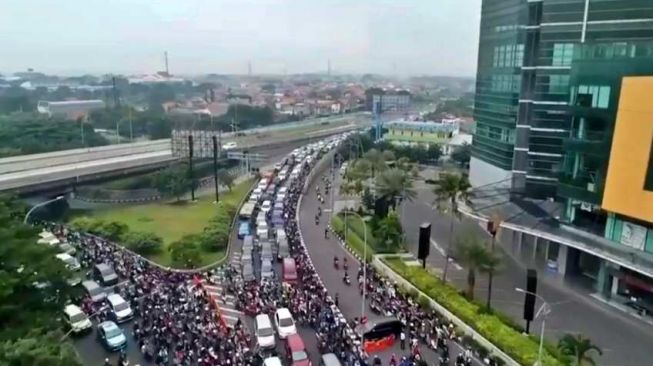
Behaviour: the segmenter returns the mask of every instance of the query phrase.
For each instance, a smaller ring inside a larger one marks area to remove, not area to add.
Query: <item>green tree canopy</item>
[[[589,365],[593,366],[597,364],[592,354],[602,355],[602,351],[599,347],[592,343],[590,339],[578,334],[576,335],[572,334],[566,334],[559,339],[558,348],[561,352],[563,354],[570,358],[572,366],[578,366]]]
[[[462,166],[468,165],[471,159],[471,145],[466,143],[462,145],[455,148],[454,149],[451,154],[451,158],[455,161]]]
[[[173,165],[159,172],[156,181],[157,188],[162,195],[169,198],[175,197],[177,201],[181,201],[181,196],[190,190],[196,182],[194,182],[189,178],[187,169],[182,166],[177,165]]]
[[[456,251],[458,259],[466,265],[468,271],[467,280],[467,297],[473,300],[477,273],[495,273],[499,267],[500,261],[500,257],[491,251],[489,247],[476,235],[470,233],[457,239]]]

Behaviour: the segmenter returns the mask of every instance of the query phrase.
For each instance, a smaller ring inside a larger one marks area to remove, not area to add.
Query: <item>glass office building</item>
[[[494,185],[509,188],[512,193],[539,198],[558,198],[559,177],[563,170],[563,143],[573,126],[569,108],[571,68],[576,51],[586,43],[605,41],[615,43],[647,39],[653,37],[653,1],[649,0],[483,0],[482,10],[475,105],[476,130],[473,143],[470,179],[474,186]]]

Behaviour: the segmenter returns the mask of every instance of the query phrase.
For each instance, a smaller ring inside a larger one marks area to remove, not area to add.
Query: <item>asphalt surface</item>
[[[325,229],[328,222],[330,213],[323,213],[320,221],[317,226],[314,219],[318,207],[322,206],[323,210],[328,208],[328,201],[321,205],[317,199],[315,185],[323,181],[318,178],[315,183],[311,185],[307,193],[304,197],[300,209],[300,229],[316,270],[328,290],[330,295],[334,297],[338,295],[340,309],[347,319],[360,318],[362,313],[362,297],[358,289],[356,278],[359,267],[357,260],[347,251],[341,245],[332,234],[325,238]],[[393,353],[399,358],[403,355],[409,355],[410,350],[401,351],[399,341],[392,348],[378,355],[386,365],[389,361]],[[422,344],[420,351],[429,365],[436,365],[440,356]],[[343,281],[344,271],[342,267],[342,257],[348,257],[349,274],[352,281],[352,285],[346,285]],[[449,345],[451,365],[462,348],[458,345],[450,341]],[[364,307],[364,316],[373,322],[384,318],[380,315],[376,315],[369,310],[367,302]],[[340,269],[336,270],[333,265],[333,259],[336,255],[340,260]],[[481,365],[479,361],[475,359],[474,365]],[[319,189],[324,192],[323,184]]]
[[[561,335],[567,333],[580,333],[589,338],[603,350],[603,356],[594,358],[599,365],[636,366],[651,364],[651,345],[653,345],[653,330],[651,326],[600,302],[588,296],[593,290],[580,286],[574,282],[564,282],[556,275],[539,271],[538,294],[547,300],[553,309],[547,317],[545,331],[546,337],[553,342]],[[416,254],[419,230],[419,225],[425,222],[431,222],[431,252],[426,264],[440,270],[444,268],[444,255],[449,239],[451,217],[432,208],[435,196],[431,191],[431,187],[418,180],[415,185],[418,195],[412,202],[404,202],[401,209],[402,223],[406,233],[407,243],[412,253]],[[504,255],[504,263],[501,273],[494,276],[492,296],[493,307],[510,316],[518,323],[526,325],[522,319],[524,295],[515,291],[516,287],[526,288],[526,268],[508,255]],[[473,220],[463,218],[462,222],[454,221],[454,238],[462,233],[473,231],[490,240],[483,229]],[[463,264],[458,263],[449,267],[448,280],[461,289],[466,289],[466,271]],[[485,302],[487,295],[488,278],[484,275],[477,275],[475,295],[478,300]],[[538,319],[531,324],[531,333],[539,334],[541,323]],[[539,299],[536,304],[536,311],[540,304]],[[501,248],[502,243],[497,243],[497,248]]]

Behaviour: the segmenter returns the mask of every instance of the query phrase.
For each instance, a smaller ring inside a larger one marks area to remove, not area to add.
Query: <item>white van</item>
[[[133,314],[132,310],[127,302],[118,294],[109,294],[107,298],[111,312],[116,322],[119,323],[127,321],[133,318]]]
[[[65,253],[60,253],[55,255],[57,259],[61,260],[65,265],[67,268],[73,271],[81,270],[81,266],[78,260],[74,257],[69,254]]]
[[[257,238],[260,240],[264,240],[268,239],[269,235],[269,228],[266,222],[260,222],[262,223],[257,223],[256,232]]]
[[[78,306],[72,304],[68,304],[64,309],[64,320],[68,328],[73,333],[77,334],[92,329],[92,324],[88,317]]]
[[[280,240],[285,239],[283,240],[287,239],[287,236],[285,230],[282,228],[277,228],[275,234],[276,239],[278,244]]]
[[[255,333],[258,346],[263,349],[273,349],[276,347],[275,334],[270,318],[267,314],[258,314],[255,319]]]

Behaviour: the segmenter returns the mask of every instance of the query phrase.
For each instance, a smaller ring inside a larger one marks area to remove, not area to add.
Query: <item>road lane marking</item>
[[[446,254],[445,250],[439,246],[437,242],[433,239],[431,237],[430,241],[431,243],[435,248],[442,256],[446,258],[447,257]],[[463,269],[461,266],[451,259],[450,260],[450,264],[451,262],[455,269],[459,271]]]

